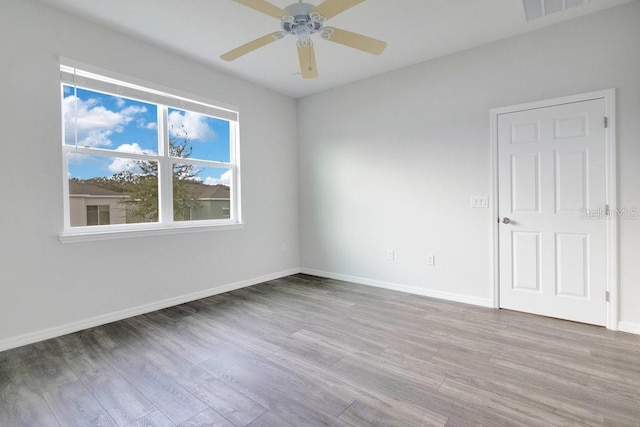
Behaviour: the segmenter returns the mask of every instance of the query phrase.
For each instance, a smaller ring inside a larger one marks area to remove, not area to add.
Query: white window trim
[[[240,194],[240,175],[239,132],[238,128],[239,116],[237,109],[193,95],[125,76],[75,61],[61,58],[61,84],[72,85],[155,104],[158,108],[158,132],[164,132],[167,126],[165,113],[167,108],[173,108],[192,111],[229,121],[230,159],[228,163],[224,162],[186,158],[177,158],[167,157],[167,149],[161,141],[157,155],[140,155],[132,153],[120,153],[109,150],[68,145],[64,143],[64,125],[62,131],[64,222],[63,230],[59,235],[59,240],[63,243],[69,243],[199,232],[243,229]],[[190,221],[173,221],[172,185],[159,185],[159,199],[160,203],[159,222],[155,223],[121,224],[99,226],[71,227],[67,159],[69,153],[74,153],[115,157],[121,157],[157,161],[160,167],[159,181],[172,182],[171,163],[191,164],[209,167],[229,168],[232,172],[230,187],[231,202],[230,207],[231,219],[225,219]]]
[[[125,226],[112,225],[106,226],[92,226],[91,233],[63,233],[59,235],[60,242],[64,244],[97,241],[157,236],[190,233],[199,233],[213,231],[219,231],[238,230],[244,228],[244,224],[235,222],[220,223],[217,225],[203,224],[199,221],[189,221],[188,224],[178,226],[152,227],[138,224],[134,229],[129,229]],[[117,230],[113,230],[112,227],[117,227]]]

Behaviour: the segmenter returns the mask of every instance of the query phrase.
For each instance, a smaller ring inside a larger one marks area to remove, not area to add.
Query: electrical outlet
[[[392,250],[387,250],[387,252],[386,256],[387,260],[393,261],[394,259],[394,251]]]
[[[433,254],[427,254],[426,258],[427,264],[427,265],[431,266],[435,266],[435,255]]]

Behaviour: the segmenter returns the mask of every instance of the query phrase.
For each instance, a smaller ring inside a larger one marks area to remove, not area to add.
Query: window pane
[[[230,218],[230,190],[232,170],[224,168],[216,168],[198,167],[187,165],[175,164],[173,189],[174,201],[174,221],[181,221],[226,219]],[[186,179],[180,177],[189,177]]]
[[[171,156],[176,157],[190,158],[226,162],[230,162],[230,127],[228,121],[215,118],[192,112],[168,108],[168,126]]]
[[[133,160],[133,159],[86,155],[69,153],[68,161],[70,224],[72,226],[120,224],[158,222],[158,195],[157,162]]]
[[[87,219],[87,226],[98,225],[99,225],[98,212],[98,207],[94,205],[88,205],[87,207],[86,205]]]
[[[110,224],[110,205],[86,205],[87,219],[86,226],[99,225],[106,225]],[[75,183],[72,185],[76,185]]]
[[[110,224],[110,206],[108,205],[101,205],[100,204],[98,214],[99,212],[99,221],[100,225],[106,225]]]
[[[76,145],[76,137],[78,146],[108,149],[128,153],[139,153],[156,154],[158,150],[157,117],[157,109],[155,105],[79,88],[75,89],[71,86],[63,85],[63,101],[64,141],[65,145]]]

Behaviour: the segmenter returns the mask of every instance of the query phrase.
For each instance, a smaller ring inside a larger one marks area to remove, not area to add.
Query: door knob
[[[506,217],[505,216],[502,220],[503,225],[504,224],[508,224],[511,223],[511,222],[510,218]]]

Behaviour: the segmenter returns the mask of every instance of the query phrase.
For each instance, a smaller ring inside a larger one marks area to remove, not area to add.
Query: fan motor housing
[[[320,32],[323,27],[324,17],[314,12],[315,6],[311,4],[299,2],[291,5],[283,9],[289,14],[282,18],[281,27],[285,33],[295,36],[301,42],[305,42],[309,41],[311,35]]]

